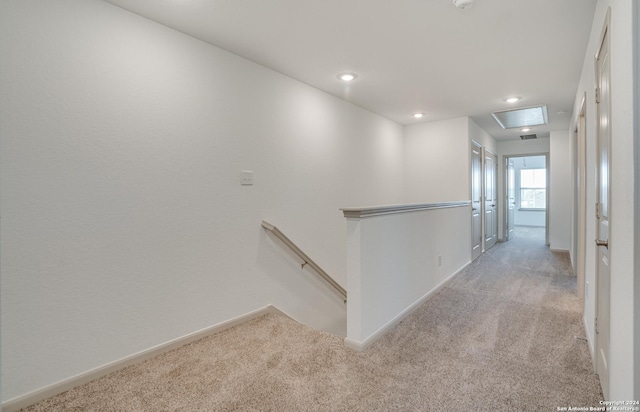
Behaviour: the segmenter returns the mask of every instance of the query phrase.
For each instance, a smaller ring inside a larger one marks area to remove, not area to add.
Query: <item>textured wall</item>
[[[470,200],[470,148],[468,118],[462,117],[448,120],[404,126],[405,154],[405,198],[408,203],[427,203]]]
[[[497,143],[493,137],[488,134],[485,130],[481,128],[470,118],[468,118],[468,130],[469,138],[494,153],[497,153]]]
[[[571,213],[573,205],[573,182],[571,156],[571,133],[567,130],[562,131],[552,131],[550,139],[550,162],[549,213],[549,241],[551,250],[560,250],[569,251],[570,247],[570,242],[572,217]]]
[[[340,206],[402,202],[402,129],[399,125],[270,70],[98,0],[2,1],[0,16],[0,99],[2,246],[1,334],[2,394],[4,401],[272,303],[312,327],[345,329],[335,322],[345,316],[344,303],[264,233],[259,224],[265,218],[279,227],[344,286],[346,261],[344,223]],[[240,186],[241,170],[254,170],[255,186]]]
[[[349,296],[347,338],[356,346],[368,343],[380,329],[395,321],[414,304],[431,292],[444,281],[471,261],[470,234],[471,230],[470,206],[435,209],[377,216],[358,219],[348,219],[348,290],[361,290],[358,296]]]

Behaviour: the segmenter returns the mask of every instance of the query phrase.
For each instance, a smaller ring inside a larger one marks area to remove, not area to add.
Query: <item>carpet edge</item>
[[[278,314],[291,319],[291,317],[270,303],[269,305],[188,334],[103,365],[25,394],[2,402],[1,412],[14,412],[48,398],[54,396],[112,373],[169,351],[230,328],[267,314]]]

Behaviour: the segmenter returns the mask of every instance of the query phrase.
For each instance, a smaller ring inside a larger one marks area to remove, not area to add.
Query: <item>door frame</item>
[[[504,234],[503,238],[505,242],[511,240],[510,235],[510,230],[511,226],[509,224],[510,208],[509,201],[510,203],[509,192],[509,168],[512,163],[512,159],[506,155],[503,159],[504,161],[505,172],[504,174],[505,179],[504,202],[504,211],[503,228]],[[515,170],[514,173],[513,178],[514,192],[515,190]],[[514,222],[513,226],[515,226],[515,210],[514,213]],[[515,201],[515,193],[514,195],[514,203]],[[515,209],[515,203],[514,206]]]
[[[582,98],[575,123],[574,138],[574,166],[573,170],[574,176],[574,201],[573,210],[574,216],[573,223],[574,227],[573,230],[574,244],[572,245],[575,258],[575,272],[577,280],[577,291],[582,307],[582,314],[584,314],[585,300],[586,260],[586,232],[587,224],[586,209],[587,205],[586,182],[586,165],[587,159],[586,142],[586,91]]]
[[[550,201],[549,197],[550,189],[550,161],[549,152],[536,152],[532,153],[503,155],[503,176],[504,178],[502,183],[504,190],[503,208],[504,212],[502,217],[503,223],[503,229],[502,238],[506,240],[507,239],[508,211],[508,199],[506,194],[508,189],[508,183],[507,178],[508,170],[508,163],[511,158],[545,156],[546,178],[547,182],[546,183],[545,195],[546,199],[545,220],[545,245],[549,247],[549,209]]]

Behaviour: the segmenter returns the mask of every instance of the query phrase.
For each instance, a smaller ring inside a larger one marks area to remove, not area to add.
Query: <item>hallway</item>
[[[514,226],[514,239],[517,239],[517,243],[520,247],[524,245],[537,246],[544,245],[545,241],[545,227],[521,226]]]
[[[264,368],[263,358],[297,346],[296,339],[273,339],[273,347],[246,348],[242,337],[261,330],[271,339],[268,323],[261,329],[237,328],[234,350],[192,358],[203,369],[189,376],[187,362],[178,360],[169,380],[162,384],[163,366],[150,366],[151,383],[122,381],[95,395],[114,409],[150,409],[161,399],[165,410],[212,402],[230,410],[240,397],[265,410],[263,394],[302,405],[412,409],[482,407],[579,405],[599,396],[587,346],[597,358],[607,401],[640,399],[640,127],[640,2],[632,0],[475,1],[474,7],[458,8],[472,0],[390,2],[385,0],[333,2],[189,2],[169,0],[0,1],[0,78],[0,125],[0,399],[3,411],[12,412],[183,343],[276,308],[306,327],[346,335],[318,354],[322,363],[308,369],[297,361],[270,364],[282,377],[251,381],[240,366],[232,368],[234,380],[210,365],[234,352]],[[508,158],[545,155],[546,184],[520,185],[520,203],[511,191]],[[275,242],[260,224],[264,219],[275,224],[348,293],[347,303],[318,277],[313,268]],[[481,259],[477,245],[503,239],[514,225],[546,225],[549,248],[520,239],[494,245]],[[579,305],[566,257],[548,250],[568,250],[579,277]],[[507,118],[536,112],[537,124],[513,124]],[[226,388],[245,390],[228,397],[200,371]],[[515,208],[540,216],[546,219],[518,220]],[[339,210],[365,209],[361,218],[346,217]],[[309,371],[325,376],[326,382],[313,385]],[[136,399],[115,398],[129,387]],[[389,207],[404,211],[371,215]],[[358,356],[345,347],[369,349]],[[605,211],[610,222],[595,222]],[[545,30],[528,30],[543,21]],[[427,204],[425,211],[405,211]]]
[[[550,252],[537,236],[520,231],[510,242],[500,243],[484,254],[364,353],[346,349],[341,338],[299,324],[284,316],[266,315],[92,382],[29,407],[29,411],[78,409],[85,410],[317,410],[382,411],[394,409],[419,410],[553,411],[562,406],[598,406],[602,397],[585,341],[573,337],[583,335],[580,304],[575,294],[575,283],[566,254]]]

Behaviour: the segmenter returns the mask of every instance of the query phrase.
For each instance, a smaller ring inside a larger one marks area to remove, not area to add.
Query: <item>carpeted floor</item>
[[[99,411],[420,411],[555,411],[562,406],[597,406],[602,397],[585,341],[573,338],[583,335],[580,307],[567,254],[549,252],[539,231],[520,229],[514,239],[497,245],[479,258],[445,287],[365,352],[358,353],[345,348],[342,339],[327,333],[313,330],[282,316],[266,315],[92,382],[32,406],[29,411],[84,410]]]

